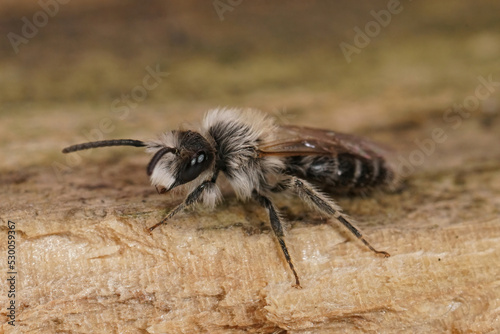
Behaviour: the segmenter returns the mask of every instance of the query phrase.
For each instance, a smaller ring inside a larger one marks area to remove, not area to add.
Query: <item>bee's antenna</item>
[[[127,146],[142,147],[147,146],[145,142],[139,140],[125,139],[118,139],[116,140],[107,140],[91,142],[74,145],[67,147],[62,150],[63,153],[68,153],[88,149],[101,147],[116,146]]]
[[[168,153],[174,153],[178,151],[174,148],[170,147],[163,147],[155,153],[155,154],[151,160],[147,167],[147,173],[149,176],[152,175],[154,169],[156,165],[163,155],[167,154]]]

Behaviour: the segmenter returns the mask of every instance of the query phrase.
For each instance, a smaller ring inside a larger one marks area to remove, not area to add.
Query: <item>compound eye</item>
[[[188,182],[193,180],[200,175],[202,171],[206,170],[208,168],[207,159],[206,153],[202,151],[197,153],[193,156],[189,162],[185,167],[179,174],[178,178],[181,184]]]
[[[191,166],[193,166],[198,163],[198,164],[204,161],[205,160],[205,156],[204,153],[200,153],[196,158],[196,156],[192,158],[191,162],[190,163]]]
[[[200,163],[204,161],[205,157],[204,153],[200,153],[197,159],[197,163]]]

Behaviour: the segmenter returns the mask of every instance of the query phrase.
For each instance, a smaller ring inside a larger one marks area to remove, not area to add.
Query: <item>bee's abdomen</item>
[[[353,191],[382,186],[391,184],[394,178],[393,170],[386,163],[384,159],[380,157],[370,158],[363,158],[349,153],[345,153],[334,156],[312,156],[302,157],[300,156],[287,158],[287,173],[301,177],[312,182],[325,189],[336,191]]]

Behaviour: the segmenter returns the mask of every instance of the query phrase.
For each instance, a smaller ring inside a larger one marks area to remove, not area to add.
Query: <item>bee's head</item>
[[[157,141],[145,142],[137,140],[128,139],[106,140],[79,144],[67,147],[63,149],[63,153],[68,153],[92,148],[114,146],[124,146],[147,147],[147,151],[154,154],[147,168],[147,172],[150,177],[152,184],[157,187],[158,191],[163,193],[195,179],[213,166],[215,155],[215,151],[213,147],[201,134],[191,131],[171,131],[163,134]]]
[[[191,131],[172,131],[166,133],[157,141],[148,143],[148,151],[154,154],[147,168],[147,172],[151,179],[152,184],[157,187],[158,191],[162,193],[170,190],[178,186],[189,182],[197,178],[201,174],[212,167],[214,161],[215,155],[213,147],[201,134]]]

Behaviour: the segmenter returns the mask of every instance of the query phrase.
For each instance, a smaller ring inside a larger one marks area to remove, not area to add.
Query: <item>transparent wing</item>
[[[336,155],[344,153],[348,153],[368,159],[381,155],[382,149],[373,143],[361,137],[353,135],[345,134],[329,130],[325,130],[306,127],[285,125],[279,127],[276,136],[276,141],[265,143],[259,146],[260,156],[294,156],[317,155]]]

